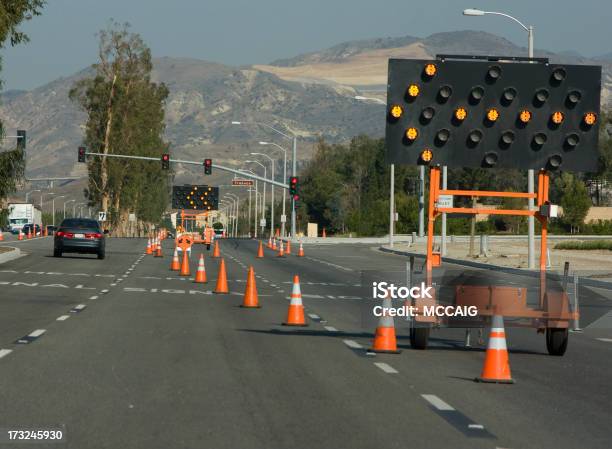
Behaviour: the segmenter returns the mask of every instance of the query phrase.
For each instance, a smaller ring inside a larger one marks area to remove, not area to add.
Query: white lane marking
[[[6,356],[12,352],[12,350],[8,349],[0,349],[0,359]]]
[[[116,283],[111,283],[110,286],[113,287],[117,285]]]
[[[330,332],[336,332],[338,331],[335,327],[329,326],[324,326],[325,329]]]
[[[387,364],[382,362],[375,362],[374,365],[375,365],[379,368],[386,373],[393,374],[398,373],[398,371],[394,369],[394,368]]]
[[[109,290],[108,289],[105,289],[101,290],[101,293],[105,293],[104,294],[109,292]]]
[[[360,344],[352,340],[343,340],[343,341],[349,348],[356,349],[361,349],[362,347]]]
[[[98,299],[98,296],[96,295],[92,296],[88,299],[93,300]]]
[[[318,320],[321,318],[318,315],[314,314],[308,314],[308,315],[311,319]]]
[[[451,411],[455,410],[454,408],[435,395],[427,394],[422,394],[421,396],[428,402],[437,409],[441,411]]]
[[[484,426],[480,424],[469,424],[468,427],[470,429],[477,429],[484,430]]]
[[[76,306],[72,309],[76,310],[80,310],[78,311],[85,309],[87,306],[84,304],[80,304]]]
[[[38,329],[34,331],[27,335],[29,337],[36,338],[44,334],[47,331],[44,329]]]
[[[68,315],[63,315],[59,317],[55,320],[60,321],[64,321],[71,317]]]
[[[604,342],[612,343],[612,339],[608,338],[597,338],[597,340]]]

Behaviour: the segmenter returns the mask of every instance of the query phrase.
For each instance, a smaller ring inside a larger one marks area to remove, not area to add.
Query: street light
[[[43,212],[43,200],[44,192],[41,191],[41,198],[40,203],[41,215]],[[48,192],[47,195],[55,195],[55,193],[53,192]]]
[[[232,204],[225,200],[220,200],[219,203],[222,207],[223,205],[223,210],[222,210],[226,217],[227,235],[228,237],[231,236],[231,213],[230,207]]]
[[[60,198],[64,198],[66,196],[64,195],[60,195],[62,196],[57,196],[53,197],[52,202],[52,225],[55,226],[55,200]]]
[[[73,202],[76,202],[76,200],[74,199],[66,201],[65,201],[63,205],[63,217],[65,220],[66,216],[66,204]]]
[[[238,233],[238,228],[239,222],[238,218],[239,210],[239,198],[238,196],[231,193],[226,193],[225,196],[232,200],[234,204],[234,222],[233,231],[234,237],[237,237]]]
[[[76,203],[73,206],[73,217],[76,218],[76,207],[81,206],[86,204],[84,203],[78,203],[74,202]]]
[[[28,199],[30,194],[36,192],[41,192],[41,190],[40,189],[36,189],[28,192],[26,192],[25,201],[25,203],[29,203]]]
[[[279,149],[283,151],[284,155],[283,174],[283,182],[287,182],[287,150],[281,146],[273,142],[261,141],[258,143],[265,146],[272,145]],[[285,220],[281,222],[281,236],[285,237],[286,231],[285,227],[286,223],[286,213],[285,205],[286,201],[286,190],[288,189],[283,189],[283,198],[282,203],[283,205],[282,214],[285,218]]]
[[[255,180],[255,192],[254,211],[253,215],[254,223],[254,238],[257,238],[257,214],[258,194],[259,196],[258,187],[258,182],[259,181]],[[249,188],[249,226],[250,228],[251,209],[250,211],[251,205],[251,194],[252,188]],[[239,169],[239,171],[256,175],[252,170],[244,169]]]
[[[266,184],[268,183],[264,183],[261,212],[261,219],[265,221],[265,210],[266,190]],[[254,160],[248,160],[244,162],[247,163],[255,163],[261,166],[264,170],[264,178],[267,179],[267,169],[265,165],[258,161]],[[265,226],[262,226],[262,237],[264,234]]]
[[[272,237],[274,232],[274,200],[275,194],[274,185],[271,185],[271,210],[270,237]],[[266,157],[270,161],[271,167],[271,178],[274,182],[275,178],[274,174],[275,166],[274,159],[264,153],[252,152],[251,155],[257,155]]]
[[[462,15],[469,16],[473,16],[496,15],[505,17],[519,24],[528,34],[528,54],[529,58],[533,58],[534,54],[534,29],[532,25],[527,26],[513,16],[504,13],[491,11],[486,11],[475,9],[465,9]],[[535,225],[534,216],[531,214],[528,218],[528,268],[531,269],[535,268]],[[535,173],[533,169],[529,169],[527,177],[528,179],[528,193],[534,193],[534,181]],[[534,198],[528,198],[528,206],[529,210],[533,210],[534,206]]]
[[[232,121],[231,123],[234,125],[244,125],[250,124],[262,126],[280,135],[289,140],[292,140],[292,176],[297,176],[297,138],[295,135],[291,136],[265,123],[255,122],[244,123],[240,121]],[[292,238],[295,238],[296,232],[296,218],[295,201],[296,200],[292,199],[291,218],[291,234]]]

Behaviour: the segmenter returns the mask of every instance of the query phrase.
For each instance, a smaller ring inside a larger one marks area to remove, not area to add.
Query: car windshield
[[[98,222],[94,220],[82,219],[67,219],[62,222],[60,226],[63,228],[67,228],[94,229],[100,229]]]

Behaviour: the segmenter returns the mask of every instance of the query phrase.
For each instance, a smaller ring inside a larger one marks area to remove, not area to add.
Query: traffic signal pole
[[[291,211],[291,238],[296,238],[296,215],[295,200],[292,196],[291,203],[292,204]],[[292,161],[292,176],[297,176],[297,161],[296,157],[297,149],[297,138],[295,137],[293,138]],[[289,187],[284,187],[287,188]]]

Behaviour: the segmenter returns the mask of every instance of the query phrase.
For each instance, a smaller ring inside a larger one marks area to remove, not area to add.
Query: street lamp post
[[[287,150],[281,146],[273,142],[260,141],[259,144],[262,145],[272,145],[283,151],[284,155],[283,172],[283,182],[287,182]],[[283,191],[282,210],[282,214],[285,219],[281,221],[281,236],[284,237],[286,236],[286,207],[285,209],[286,201],[286,189],[282,189]]]
[[[239,198],[238,196],[231,193],[227,193],[226,196],[230,198],[234,203],[234,212],[235,210],[234,217],[234,237],[238,237],[239,215]]]
[[[492,11],[486,11],[475,9],[465,9],[462,15],[469,16],[473,16],[496,15],[505,17],[519,24],[528,34],[528,54],[529,58],[534,58],[534,27],[531,25],[528,26],[512,16],[504,13]],[[530,215],[528,218],[528,268],[531,269],[535,268],[535,225],[534,216]],[[529,169],[527,174],[528,184],[528,193],[534,193],[534,181],[535,173],[533,169]],[[534,208],[534,198],[528,198],[528,207],[530,211]]]
[[[41,192],[41,198],[40,203],[41,215],[43,212],[43,200],[44,192]],[[47,195],[55,195],[55,193],[53,192],[48,192]],[[42,223],[42,218],[41,221]]]
[[[60,198],[64,198],[66,196],[64,195],[60,195],[62,196],[57,196],[53,197],[52,202],[52,225],[55,226],[55,200]]]
[[[261,219],[265,221],[265,211],[266,189],[266,184],[268,183],[264,183],[263,194],[261,203]],[[246,163],[255,163],[261,166],[264,170],[264,178],[267,179],[267,169],[265,165],[258,161],[254,160],[247,160]],[[262,236],[264,236],[265,228],[265,226],[261,226],[262,230],[261,232]]]
[[[25,199],[25,203],[29,203],[28,199],[30,194],[36,192],[41,192],[41,190],[40,189],[36,189],[28,192],[26,192]]]
[[[297,176],[297,136],[291,136],[275,128],[270,125],[263,123],[255,122],[251,122],[253,124],[265,127],[270,130],[280,135],[289,140],[292,140],[292,176]],[[296,218],[295,201],[292,197],[291,218],[291,234],[292,238],[295,238],[296,232]],[[244,122],[237,121],[230,122],[234,125],[240,125]],[[246,124],[252,124],[250,123],[243,123]]]
[[[274,218],[275,194],[274,185],[271,185],[271,209],[270,232],[270,237],[272,237],[274,233]],[[271,167],[271,179],[274,180],[275,178],[274,171],[275,173],[275,166],[274,159],[264,153],[259,153],[255,152],[250,155],[258,155],[266,157],[270,161]]]
[[[254,238],[257,238],[257,215],[258,193],[258,182],[259,181],[255,180],[255,196],[253,216],[254,222]],[[251,209],[250,197],[249,198],[249,228],[250,226]],[[255,175],[255,173],[251,170],[243,169],[239,170],[242,171]],[[253,189],[249,187],[249,195]]]

